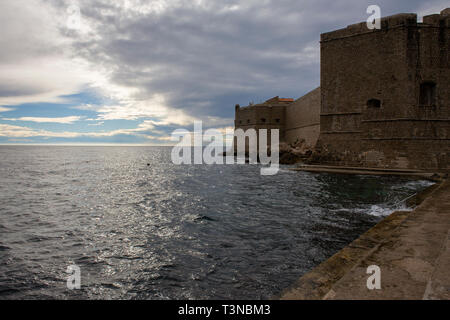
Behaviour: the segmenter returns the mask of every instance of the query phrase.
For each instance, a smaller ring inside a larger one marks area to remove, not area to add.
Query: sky
[[[362,0],[273,0],[218,1],[212,0],[16,0],[12,1],[0,0],[0,144],[106,144],[171,145],[170,134],[177,129],[192,130],[194,121],[202,121],[204,129],[214,128],[224,130],[233,126],[235,105],[262,102],[274,96],[297,98],[320,86],[320,34],[366,20],[371,15],[366,12],[368,5],[379,5],[383,16],[406,12],[418,13],[419,21],[423,15],[436,13],[449,6],[448,1],[435,0],[366,1]]]

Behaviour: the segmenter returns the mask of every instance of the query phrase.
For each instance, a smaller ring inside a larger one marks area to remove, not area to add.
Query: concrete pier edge
[[[436,183],[410,198],[409,204],[417,205],[413,211],[395,211],[372,228],[334,255],[300,278],[292,285],[272,299],[291,300],[353,299],[450,299],[450,283],[448,274],[450,245],[448,212],[450,193],[450,180],[435,178]],[[369,263],[378,264],[387,263],[380,267],[392,283],[388,284],[385,290],[370,290],[366,288],[366,280],[368,276],[364,271]],[[426,235],[420,239],[421,233],[417,235],[418,240],[414,242],[409,239],[416,236],[411,231],[415,228]],[[444,223],[438,220],[425,224],[423,219],[439,217]],[[391,250],[391,256],[385,261],[380,251],[385,252]],[[396,270],[396,263],[401,263],[411,264]],[[420,260],[417,256],[425,255],[434,255]],[[436,273],[438,278],[434,283],[431,279]],[[398,249],[398,257],[394,256],[396,245]],[[421,247],[416,255],[414,246]],[[406,279],[411,279],[410,283],[402,283]],[[446,207],[435,206],[439,202]],[[442,249],[436,249],[437,242]],[[403,284],[407,290],[400,289]],[[440,228],[430,227],[437,224]],[[430,231],[437,233],[429,235]]]
[[[448,177],[449,171],[445,170],[438,172],[432,172],[423,170],[403,169],[395,168],[363,167],[338,166],[326,165],[312,165],[300,164],[296,167],[287,169],[293,171],[300,171],[322,173],[350,174],[365,175],[394,176],[402,176],[413,179],[424,179],[436,182],[439,182]]]

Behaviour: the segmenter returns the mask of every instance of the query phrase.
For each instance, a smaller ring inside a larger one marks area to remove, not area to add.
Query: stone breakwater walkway
[[[412,212],[397,211],[392,214],[348,246],[310,272],[303,276],[291,287],[287,289],[277,298],[287,299],[450,299],[450,181],[446,180],[433,188],[423,202]],[[367,273],[367,266],[378,265],[381,271],[381,289],[368,290],[367,285],[367,279],[372,275]]]
[[[295,171],[302,171],[322,173],[323,172],[329,173],[346,174],[374,175],[386,175],[407,176],[413,178],[424,178],[429,179],[437,175],[432,172],[428,172],[420,170],[400,169],[375,168],[359,167],[332,166],[320,165],[306,165],[302,164],[295,168],[291,168],[290,170]]]

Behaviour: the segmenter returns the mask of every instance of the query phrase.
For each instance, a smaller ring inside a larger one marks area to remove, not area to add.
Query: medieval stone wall
[[[284,140],[285,128],[285,105],[255,105],[244,107],[236,108],[235,124],[235,128],[238,129],[239,128],[245,131],[251,128],[258,130],[261,129],[280,129],[280,140]]]
[[[404,168],[449,169],[450,155],[450,90],[449,47],[450,41],[449,16],[444,13],[424,18],[424,24],[418,24],[416,14],[402,14],[382,19],[382,30],[368,30],[365,23],[356,24],[321,36],[321,130],[315,161],[328,164]],[[424,104],[421,97],[421,86],[428,83],[433,87],[434,100],[428,104]]]
[[[249,129],[255,129],[258,135],[257,137],[258,149],[259,147],[259,129],[268,129],[268,135],[267,142],[269,146],[271,143],[271,129],[278,129],[280,141],[285,141],[285,109],[287,104],[284,103],[278,104],[263,103],[265,104],[252,105],[244,107],[236,106],[235,113],[235,129],[241,129],[245,131]],[[248,139],[245,140],[245,149],[248,153]],[[234,144],[234,148],[236,152],[237,145],[235,139]]]
[[[280,141],[292,144],[305,140],[307,146],[312,147],[316,144],[320,131],[320,88],[318,88],[295,101],[292,99],[280,99],[276,97],[260,104],[243,107],[236,106],[235,121],[235,128],[244,130],[253,129],[258,130],[267,128],[270,136],[270,129],[279,129]],[[289,101],[279,101],[281,100],[291,100]],[[268,139],[269,144],[271,139]]]
[[[276,97],[262,104],[236,109],[235,127],[245,129],[280,129],[280,141],[293,144],[298,140],[306,140],[307,144],[316,147],[310,162],[323,164],[399,168],[434,169],[450,170],[450,9],[445,9],[441,13],[424,17],[423,23],[417,23],[417,14],[399,14],[381,19],[381,29],[369,30],[365,22],[351,25],[346,28],[326,33],[321,35],[321,87],[292,103],[283,103]]]
[[[286,107],[286,117],[285,140],[287,143],[294,144],[299,140],[304,139],[307,146],[314,147],[318,139],[320,131],[320,104],[321,100],[320,89],[319,87],[300,98],[290,105]]]

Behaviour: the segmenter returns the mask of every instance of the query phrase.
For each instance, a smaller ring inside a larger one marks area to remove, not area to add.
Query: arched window
[[[381,106],[381,101],[377,99],[369,99],[367,102],[367,107],[370,108],[380,108]]]
[[[435,83],[430,81],[431,82],[425,82],[420,85],[420,95],[419,104],[423,106],[431,106],[436,104],[436,85]]]

